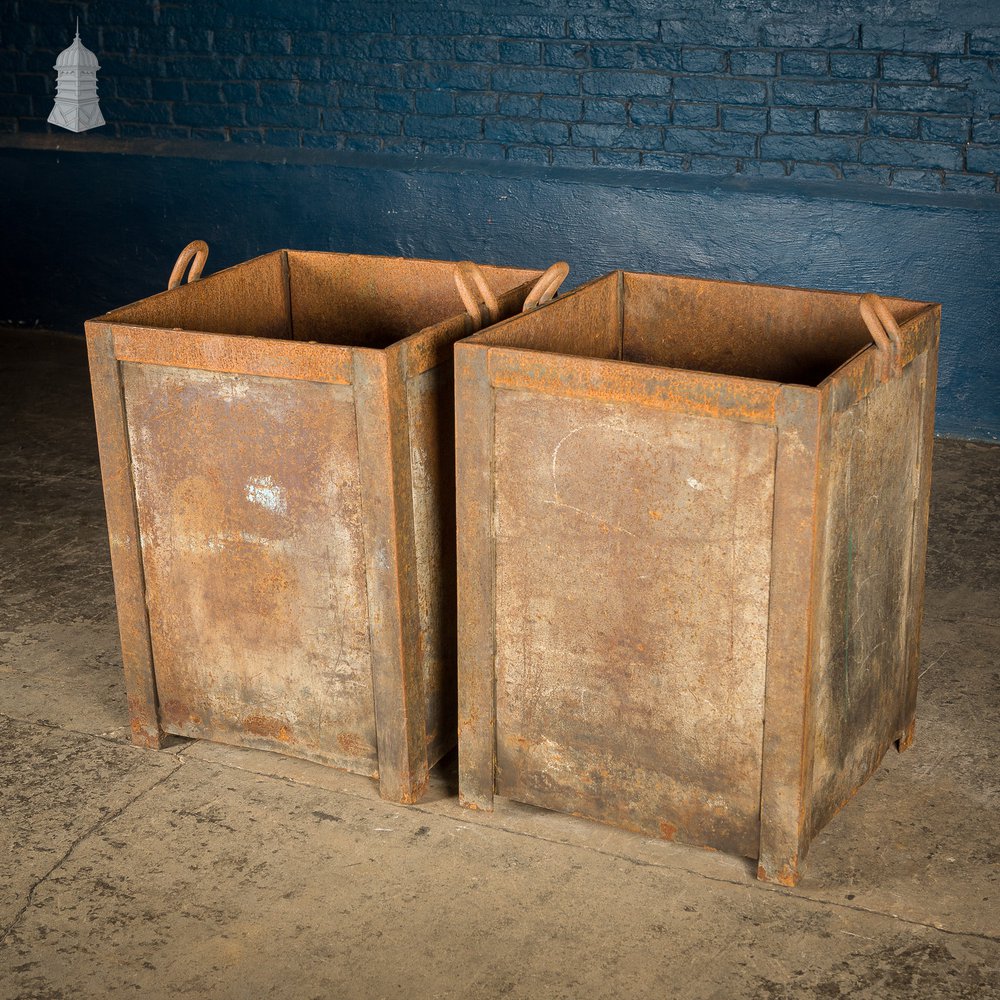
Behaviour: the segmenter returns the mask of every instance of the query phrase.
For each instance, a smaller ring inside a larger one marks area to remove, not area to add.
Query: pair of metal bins
[[[411,803],[426,786],[428,768],[455,744],[454,481],[452,345],[484,322],[506,317],[552,294],[557,281],[533,271],[484,266],[464,291],[474,322],[455,285],[456,264],[281,250],[181,286],[183,270],[195,255],[192,277],[200,275],[207,247],[193,243],[179,259],[167,291],[86,323],[131,726],[135,743],[158,748],[165,733],[280,751],[378,778],[383,797]]]
[[[794,885],[810,840],[877,767],[889,746],[906,747],[913,738],[940,307],[922,302],[617,272],[583,286],[536,312],[501,323],[456,345],[460,796],[466,806],[490,810],[497,795],[651,834],[758,859],[759,878]]]

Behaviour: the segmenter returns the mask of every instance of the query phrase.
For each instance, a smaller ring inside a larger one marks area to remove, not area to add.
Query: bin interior
[[[450,262],[283,250],[262,256],[111,312],[103,320],[149,327],[376,348],[382,348],[423,329],[466,312],[454,282],[455,264]],[[538,271],[482,266],[484,276],[497,297],[538,277]]]
[[[544,308],[478,334],[477,342],[628,362],[810,386],[816,386],[872,341],[859,313],[860,295],[644,274],[616,273],[586,285]],[[901,325],[930,305],[887,296],[884,300]]]

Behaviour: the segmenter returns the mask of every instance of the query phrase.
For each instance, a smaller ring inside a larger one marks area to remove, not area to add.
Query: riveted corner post
[[[813,734],[810,715],[810,691],[815,609],[819,599],[818,553],[822,540],[822,518],[818,517],[822,498],[820,457],[822,394],[814,389],[783,385],[778,401],[776,415],[778,436],[775,476],[769,622],[765,696],[758,879],[795,886],[808,844],[808,834]]]
[[[493,470],[494,420],[493,393],[488,367],[489,348],[460,342],[455,348],[457,527],[458,595],[459,753],[459,793],[462,806],[492,811],[495,785],[494,594]]]
[[[120,635],[122,656],[133,744],[159,750],[164,735],[160,726],[139,530],[127,426],[127,420],[120,366],[116,355],[113,330],[105,324],[88,322],[86,328],[89,360]]]
[[[397,346],[384,351],[356,349],[353,362],[355,399],[362,484],[362,499],[380,793],[384,799],[405,803],[417,802],[428,784],[424,689],[417,598],[417,577],[407,415],[402,351]]]

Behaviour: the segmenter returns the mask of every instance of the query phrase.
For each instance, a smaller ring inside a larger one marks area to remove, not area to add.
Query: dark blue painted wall
[[[0,231],[5,254],[0,319],[79,329],[86,317],[159,289],[179,247],[198,235],[213,243],[212,268],[282,245],[542,265],[558,257],[570,259],[575,281],[618,267],[905,295],[944,303],[938,429],[946,433],[1000,440],[1000,0],[843,0],[677,0],[666,7],[651,0],[475,0],[390,2],[347,0],[0,0]],[[48,127],[56,57],[78,15],[84,40],[98,53],[105,128],[78,136]]]
[[[918,204],[858,197],[829,197],[829,189],[699,182],[631,174],[512,168],[489,164],[466,169],[456,162],[389,170],[364,161],[355,165],[259,163],[142,155],[74,154],[0,150],[0,172],[12,196],[0,207],[0,230],[17,231],[16,252],[4,265],[9,277],[4,299],[9,316],[77,329],[87,316],[162,289],[176,252],[191,238],[204,237],[212,246],[209,271],[281,246],[543,266],[559,257],[571,261],[573,284],[616,267],[833,289],[870,290],[944,303],[938,418],[939,433],[1000,440],[1000,283],[1000,212],[956,198]]]

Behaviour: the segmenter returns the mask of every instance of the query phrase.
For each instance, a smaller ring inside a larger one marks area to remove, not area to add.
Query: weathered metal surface
[[[285,745],[296,754],[372,775],[378,772],[369,637],[358,442],[351,387],[297,382],[294,394],[282,380],[125,363],[123,370],[161,725],[169,732],[254,746]]]
[[[939,307],[891,298],[865,312],[886,326],[867,330],[860,296],[616,273],[584,286],[541,310],[500,324],[456,345],[459,570],[460,795],[464,804],[489,809],[496,794],[758,858],[759,877],[794,885],[811,837],[872,771],[889,745],[912,736]],[[853,665],[851,689],[844,688],[843,664]]]
[[[455,744],[455,707],[453,451],[451,352],[453,343],[469,331],[449,263],[279,251],[116,311],[88,325],[133,730],[137,741],[156,746],[162,731],[272,749],[379,777],[381,793],[397,801],[414,801],[426,786],[428,767]],[[483,267],[503,318],[520,310],[541,272]]]
[[[758,831],[775,434],[772,428],[733,421],[721,427],[710,419],[597,400],[566,400],[526,392],[496,393],[495,455],[497,790],[500,794],[653,833],[754,853]]]

